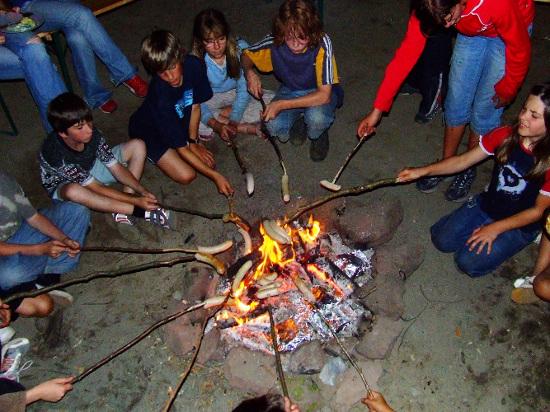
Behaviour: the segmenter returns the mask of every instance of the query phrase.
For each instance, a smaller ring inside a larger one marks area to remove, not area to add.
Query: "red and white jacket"
[[[505,44],[505,73],[503,78],[494,85],[496,93],[505,98],[512,99],[517,93],[526,75],[530,64],[531,54],[531,41],[527,29],[534,19],[535,9],[533,0],[468,0],[461,17],[456,27],[461,34],[468,36],[482,35],[488,37],[500,37]],[[385,75],[373,106],[378,109],[386,112],[390,110],[393,100],[401,85],[416,63],[425,47],[426,39],[420,29],[420,23],[413,13],[409,20],[407,33],[391,62],[386,69]]]

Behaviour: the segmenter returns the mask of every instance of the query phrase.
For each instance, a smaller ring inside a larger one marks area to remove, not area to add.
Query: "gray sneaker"
[[[476,168],[469,168],[463,172],[456,175],[453,181],[449,187],[446,191],[444,196],[446,200],[456,202],[461,202],[465,201],[468,197],[469,192],[472,185],[476,178]]]
[[[420,191],[427,194],[434,192],[437,188],[437,187],[444,179],[444,178],[440,176],[436,176],[434,177],[422,178],[416,182],[416,188]]]

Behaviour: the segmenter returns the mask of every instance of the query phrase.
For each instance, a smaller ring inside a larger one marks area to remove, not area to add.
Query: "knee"
[[[550,272],[544,272],[536,276],[533,282],[533,289],[535,294],[540,298],[546,301],[550,302]]]
[[[139,161],[144,162],[146,155],[146,146],[143,140],[139,139],[131,139],[131,140],[123,144],[123,157],[126,162],[135,161]]]
[[[470,251],[461,253],[460,251],[455,254],[454,258],[455,264],[458,270],[472,278],[483,276],[491,272],[492,271],[482,267],[482,261],[477,254],[469,252]]]
[[[192,171],[188,173],[181,173],[172,178],[174,180],[179,183],[185,185],[189,184],[195,179],[197,175],[196,171],[192,170],[194,171]]]
[[[64,200],[68,200],[82,205],[85,196],[88,189],[86,189],[80,185],[76,183],[69,183],[65,185],[60,189],[60,197]]]
[[[44,317],[48,315],[53,311],[54,307],[54,301],[48,294],[44,294],[34,298],[25,298],[22,303],[16,311],[18,313],[23,316],[28,317]]]
[[[331,125],[334,120],[334,112],[326,110],[321,110],[322,106],[318,106],[306,111],[305,119],[308,129],[317,130],[325,130]]]

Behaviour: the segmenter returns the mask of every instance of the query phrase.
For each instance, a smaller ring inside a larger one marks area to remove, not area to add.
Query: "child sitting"
[[[57,203],[38,212],[30,203],[19,184],[5,172],[0,172],[0,299],[18,293],[37,289],[36,282],[43,286],[58,283],[61,275],[76,269],[79,259],[80,246],[84,241],[90,218],[89,210],[83,206],[70,202]],[[55,291],[32,298],[14,299],[7,305],[0,305],[0,327],[5,327],[19,315],[26,317],[44,317],[51,313],[54,308],[54,301],[59,306],[65,306],[71,303],[72,298],[67,292]]]
[[[343,103],[343,91],[338,82],[337,70],[330,39],[323,31],[320,19],[313,4],[307,0],[286,0],[280,7],[274,23],[272,34],[267,36],[260,42],[243,51],[241,60],[248,85],[249,92],[258,99],[263,93],[260,79],[253,69],[255,65],[261,72],[272,72],[282,84],[278,92],[262,114],[270,133],[284,143],[290,139],[292,144],[298,146],[305,142],[306,136],[311,139],[310,156],[313,161],[323,161],[329,151],[328,129],[334,121],[335,112]]]
[[[244,40],[235,38],[231,33],[230,28],[222,12],[214,9],[205,9],[195,17],[193,29],[193,45],[191,53],[204,60],[206,64],[208,79],[212,88],[214,95],[211,99],[201,105],[201,122],[199,126],[199,134],[201,139],[206,141],[211,139],[216,132],[223,139],[227,141],[230,136],[234,137],[237,133],[250,134],[263,137],[259,126],[261,105],[258,100],[252,99],[247,90],[247,82],[241,67],[240,59],[242,51],[249,46]],[[267,91],[264,95],[264,100],[270,102],[273,96],[273,92]]]
[[[406,182],[428,176],[450,175],[459,172],[480,162],[490,156],[495,156],[496,164],[493,170],[493,176],[487,191],[470,198],[467,203],[451,214],[444,217],[431,228],[432,242],[441,252],[453,252],[457,268],[472,277],[483,276],[498,268],[502,263],[532,242],[538,235],[544,210],[550,206],[550,133],[547,128],[550,121],[550,83],[533,87],[512,127],[500,127],[483,136],[477,146],[460,155],[456,155],[424,167],[403,169],[398,175],[398,181]]]
[[[198,172],[213,180],[219,192],[227,196],[232,194],[233,190],[227,179],[214,169],[215,164],[213,154],[197,141],[201,110],[200,104],[210,99],[213,94],[207,78],[205,63],[196,56],[186,55],[178,39],[168,30],[157,30],[143,40],[141,48],[141,56],[144,67],[153,77],[150,83],[147,96],[141,107],[131,116],[129,127],[130,137],[144,140],[147,148],[147,157],[161,169],[168,177],[182,184],[187,184],[194,180]]]
[[[157,198],[140,184],[145,158],[145,146],[141,140],[131,140],[116,146],[111,150],[99,130],[93,126],[93,117],[91,111],[82,98],[71,93],[64,93],[53,100],[49,105],[48,119],[54,130],[44,141],[40,154],[40,164],[42,183],[49,196],[56,200],[69,200],[100,212],[111,212],[116,222],[126,228],[135,228],[136,218],[142,218],[157,226],[172,229],[174,225],[173,213],[157,207]],[[122,192],[108,185],[117,181],[124,185]]]

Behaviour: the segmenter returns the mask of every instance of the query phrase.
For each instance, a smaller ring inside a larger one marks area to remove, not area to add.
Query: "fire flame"
[[[248,303],[242,300],[248,287],[259,278],[265,275],[272,273],[276,267],[282,267],[295,260],[295,252],[293,247],[282,249],[280,245],[266,234],[262,224],[259,231],[263,237],[263,243],[259,248],[262,254],[262,261],[257,267],[252,278],[245,278],[240,284],[233,296],[237,307],[240,313],[245,314],[249,313],[257,307],[260,302],[253,300]],[[308,224],[304,229],[298,230],[294,230],[304,243],[310,243],[315,241],[320,231],[320,222],[314,221],[311,215]],[[228,311],[224,311],[217,316],[217,320],[226,319],[234,316],[236,322],[240,325],[249,321],[248,318],[238,317],[231,315]],[[282,228],[293,238],[293,230],[287,225]],[[340,288],[332,282],[331,285],[340,293]],[[285,253],[291,253],[291,256],[285,260]],[[328,281],[326,276],[321,280]]]

